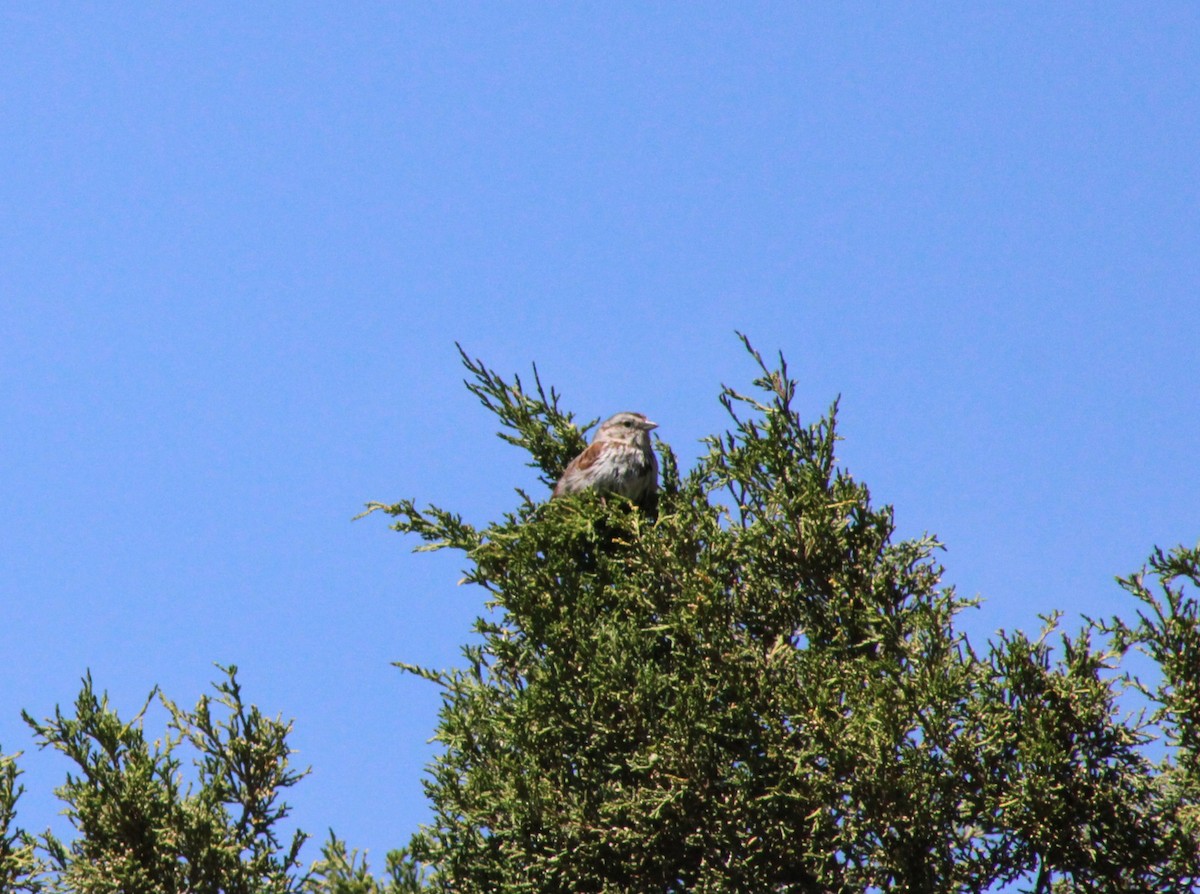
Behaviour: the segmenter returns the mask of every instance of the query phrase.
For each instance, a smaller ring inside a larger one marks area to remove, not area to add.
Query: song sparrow
[[[657,490],[658,462],[650,444],[649,432],[658,426],[639,413],[621,412],[601,424],[591,444],[570,462],[553,490],[552,498],[591,489],[606,493],[616,493],[642,505],[652,500]]]

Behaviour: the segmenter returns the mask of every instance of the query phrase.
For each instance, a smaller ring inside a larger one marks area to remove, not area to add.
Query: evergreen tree
[[[298,831],[285,848],[276,829],[289,810],[278,796],[306,774],[289,768],[288,723],[267,717],[244,701],[232,666],[216,685],[217,697],[203,696],[191,712],[159,696],[169,716],[166,736],[151,743],[145,736],[142,719],[155,694],[132,720],[123,721],[86,676],[72,716],[56,709],[54,717],[39,721],[25,714],[41,745],[64,753],[76,768],[58,792],[78,837],[66,843],[47,831],[38,843],[25,831],[8,829],[18,794],[12,762],[0,762],[0,891],[62,892],[66,894],[289,894],[299,890],[298,854],[306,836]],[[183,756],[190,751],[194,767],[193,784],[185,784]]]
[[[1159,600],[1138,575],[1125,583],[1146,606],[1137,625],[1091,624],[1074,637],[1060,632],[1052,617],[1037,638],[1001,634],[980,654],[954,626],[955,615],[970,603],[942,584],[934,538],[896,540],[892,512],[835,463],[836,405],[812,424],[801,421],[785,363],[772,368],[746,343],[759,368],[755,395],[722,390],[732,430],[707,440],[707,454],[684,476],[669,446],[661,443],[662,491],[656,520],[618,499],[590,494],[550,501],[522,494],[517,510],[481,530],[440,508],[373,504],[432,549],[459,549],[469,562],[465,579],[489,593],[489,612],[474,625],[479,641],[464,648],[465,668],[447,671],[400,665],[443,688],[438,755],[426,787],[435,817],[412,841],[412,856],[432,869],[428,887],[453,892],[977,892],[1020,881],[1037,891],[1186,891],[1198,874],[1196,720],[1200,715],[1200,645],[1195,604],[1172,581],[1200,582],[1197,550],[1155,555],[1151,565],[1166,590]],[[464,353],[470,388],[501,421],[504,439],[526,450],[548,487],[586,441],[553,391],[506,381]],[[1128,686],[1115,671],[1122,654],[1142,646],[1165,670],[1150,717],[1123,721],[1118,701]],[[1172,745],[1157,764],[1144,747],[1157,735]],[[1095,634],[1109,633],[1110,645],[1093,647]]]

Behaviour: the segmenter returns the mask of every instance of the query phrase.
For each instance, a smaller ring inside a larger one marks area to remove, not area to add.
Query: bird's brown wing
[[[575,468],[581,470],[585,470],[591,467],[598,459],[603,446],[602,443],[592,443],[569,464],[568,468]]]
[[[566,492],[566,482],[573,472],[581,472],[586,470],[596,463],[599,457],[601,444],[593,443],[571,461],[553,490],[552,496],[556,497]]]

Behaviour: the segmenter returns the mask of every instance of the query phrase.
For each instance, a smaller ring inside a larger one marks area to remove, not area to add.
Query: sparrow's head
[[[622,412],[613,416],[601,424],[594,438],[594,442],[607,441],[616,441],[631,444],[649,444],[648,432],[656,428],[658,424],[648,420],[644,414],[630,412]]]

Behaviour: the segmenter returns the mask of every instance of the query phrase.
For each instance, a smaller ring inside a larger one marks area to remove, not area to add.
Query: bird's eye
[[[629,420],[622,421],[622,425],[626,427],[631,427],[633,426],[633,422]]]

